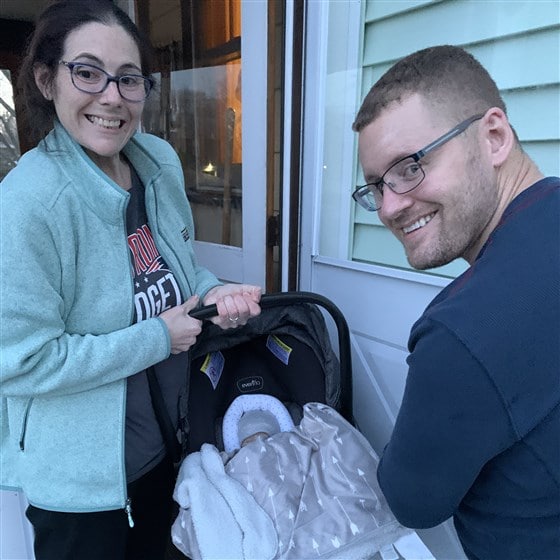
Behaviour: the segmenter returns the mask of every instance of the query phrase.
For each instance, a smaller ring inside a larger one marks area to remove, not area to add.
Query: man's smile
[[[435,216],[436,212],[432,213],[422,217],[412,224],[408,226],[401,228],[404,234],[408,234],[421,228],[428,224],[432,219]]]

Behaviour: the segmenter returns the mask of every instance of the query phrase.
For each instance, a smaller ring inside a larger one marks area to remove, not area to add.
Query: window
[[[351,125],[361,101],[373,83],[397,60],[414,51],[437,44],[457,44],[469,50],[489,71],[498,84],[508,108],[508,113],[525,150],[537,163],[544,175],[560,175],[560,13],[557,0],[534,2],[445,0],[441,1],[363,1],[353,21],[343,14],[338,3],[330,3],[324,126],[323,179],[319,254],[398,268],[409,269],[402,246],[381,223],[375,213],[371,213],[344,201],[356,184],[364,183],[356,152],[356,135],[351,132]],[[427,273],[454,277],[468,267],[461,259]],[[352,217],[349,234],[342,236],[345,216]]]
[[[9,71],[0,69],[0,180],[15,166],[20,155],[20,151],[13,94],[13,90]]]
[[[137,22],[148,34],[156,50],[156,77],[160,83],[147,102],[143,124],[145,130],[168,140],[176,149],[183,164],[186,188],[195,219],[197,240],[241,247],[241,216],[242,189],[241,174],[241,3],[234,0],[209,0],[204,2],[171,0],[137,0]]]

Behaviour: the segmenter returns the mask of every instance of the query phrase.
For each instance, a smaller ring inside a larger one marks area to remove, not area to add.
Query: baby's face
[[[256,432],[256,433],[249,436],[244,439],[241,443],[241,447],[243,447],[246,445],[259,438],[261,438],[265,439],[269,437],[269,434],[265,432]]]

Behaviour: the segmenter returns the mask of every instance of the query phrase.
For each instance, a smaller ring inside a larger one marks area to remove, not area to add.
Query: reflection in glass
[[[15,166],[20,156],[20,149],[18,137],[13,92],[9,71],[0,69],[0,180],[2,180],[9,170]]]
[[[182,162],[187,193],[195,216],[197,239],[226,245],[241,246],[241,96],[240,86],[241,67],[240,60],[223,65],[170,72],[170,77],[155,76],[160,82],[155,92],[148,100],[145,107],[143,123],[145,130],[168,140],[175,148]]]
[[[242,242],[241,203],[241,4],[238,0],[201,1],[186,0],[135,0],[137,21],[142,29],[146,32],[155,48],[155,67],[159,83],[146,102],[144,129],[171,142],[179,155],[183,166],[187,195],[192,205],[197,240],[240,247]]]

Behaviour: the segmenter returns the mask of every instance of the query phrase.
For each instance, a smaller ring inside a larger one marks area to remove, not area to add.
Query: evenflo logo
[[[263,389],[264,383],[264,379],[260,376],[253,376],[249,377],[243,378],[237,381],[237,385],[238,389],[241,393],[245,393],[259,391]]]

